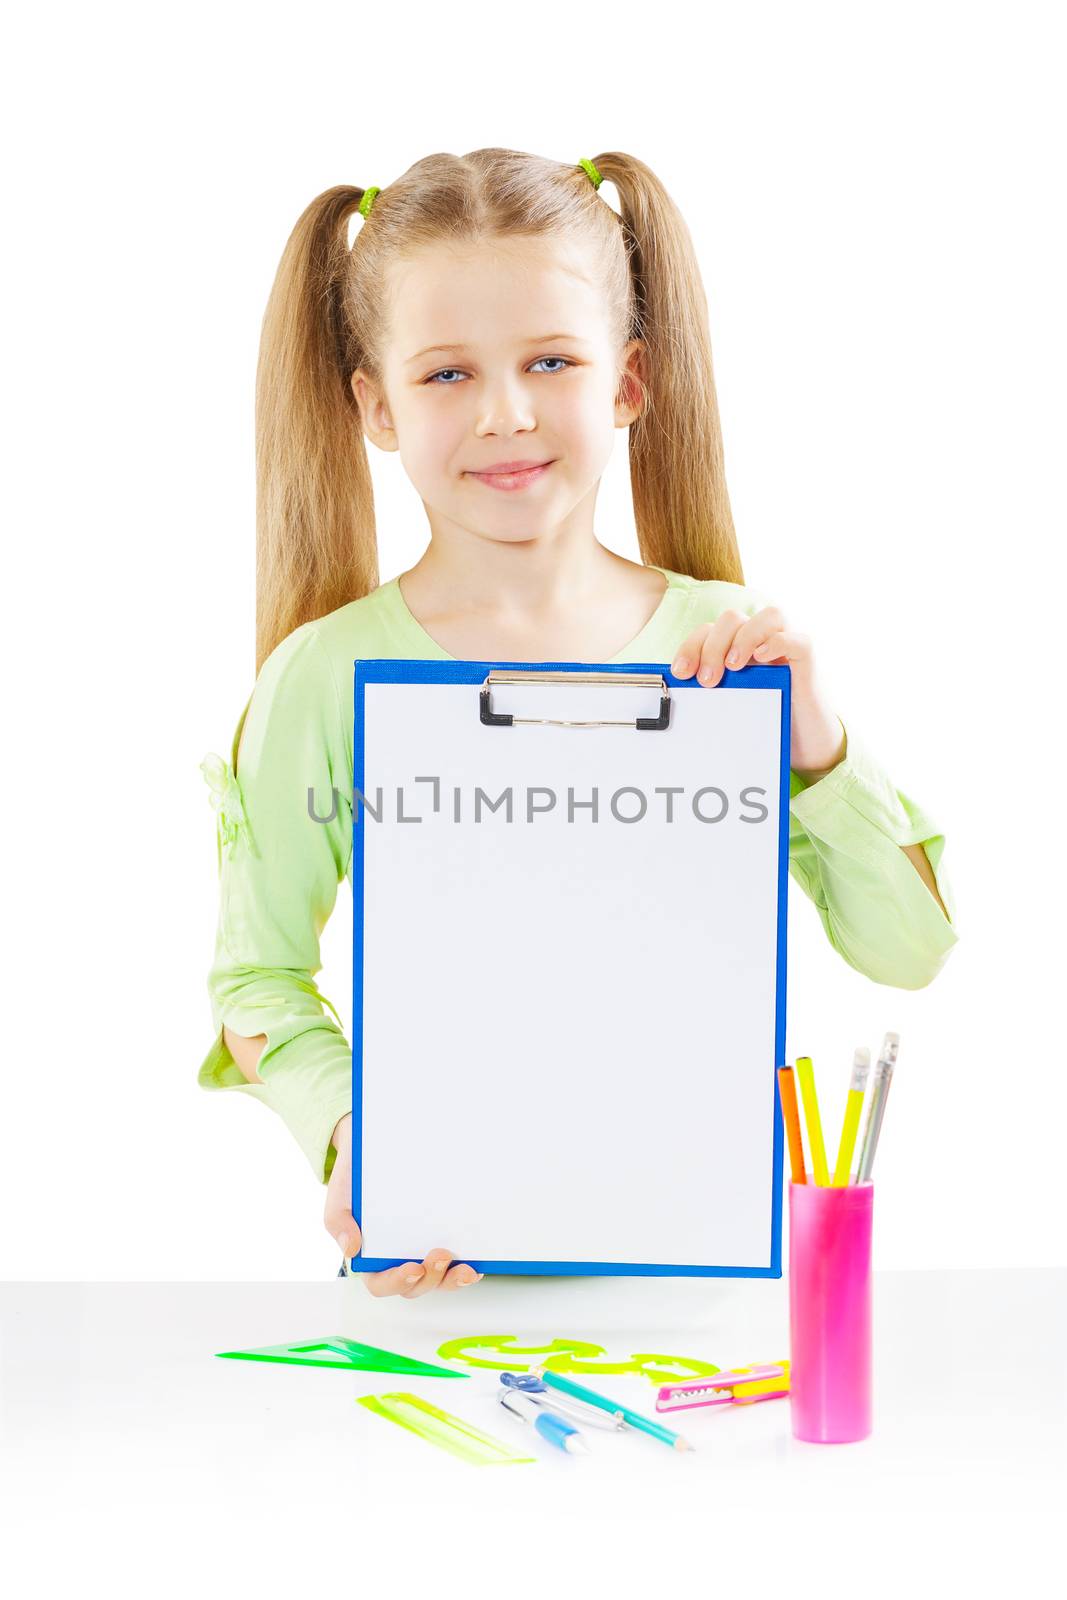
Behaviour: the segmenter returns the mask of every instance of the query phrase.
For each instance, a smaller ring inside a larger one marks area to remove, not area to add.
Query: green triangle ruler
[[[280,1344],[252,1349],[216,1353],[217,1357],[356,1370],[369,1370],[402,1373],[414,1376],[433,1376],[449,1378],[467,1378],[468,1374],[444,1367],[426,1363],[377,1347],[338,1336],[304,1344]]]

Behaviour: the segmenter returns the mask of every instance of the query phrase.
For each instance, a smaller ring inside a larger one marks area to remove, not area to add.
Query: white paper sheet
[[[354,957],[362,963],[362,996],[352,1013],[363,1130],[356,1199],[365,1258],[420,1259],[436,1245],[471,1263],[582,1263],[766,1269],[771,1262],[782,694],[777,689],[672,687],[671,728],[661,733],[624,728],[486,727],[479,720],[477,683],[367,683],[365,690],[363,792],[373,806],[381,790],[381,821],[357,806],[355,849],[363,849],[363,896],[356,895]],[[657,715],[660,695],[655,687],[532,683],[493,687],[493,710],[535,717],[606,718]],[[510,788],[513,813],[487,808],[474,817],[478,788],[493,801]],[[591,800],[596,790],[599,820],[567,803]]]

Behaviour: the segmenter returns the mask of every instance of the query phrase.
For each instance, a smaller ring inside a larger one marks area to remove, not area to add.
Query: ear
[[[368,438],[384,451],[397,451],[399,447],[398,438],[384,397],[362,369],[356,369],[351,375],[350,382],[360,413],[363,429]]]
[[[645,408],[645,393],[644,384],[646,347],[641,340],[633,339],[624,348],[615,409],[616,427],[624,427],[635,421]]]

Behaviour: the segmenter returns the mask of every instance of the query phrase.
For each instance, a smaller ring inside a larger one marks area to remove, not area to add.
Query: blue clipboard
[[[790,671],[788,666],[747,666],[738,671],[725,671],[718,685],[709,690],[694,678],[679,679],[662,663],[609,663],[476,661],[429,659],[376,658],[355,660],[353,680],[353,840],[352,863],[353,918],[352,1025],[352,1214],[362,1230],[364,1223],[364,1070],[365,844],[367,823],[361,803],[366,787],[366,698],[368,686],[386,684],[437,684],[483,686],[490,672],[544,673],[652,674],[661,679],[670,695],[736,693],[752,689],[775,690],[781,695],[778,787],[777,903],[774,1059],[766,1064],[772,1083],[773,1125],[768,1193],[771,1208],[770,1251],[765,1265],[729,1265],[623,1261],[458,1258],[485,1274],[739,1277],[780,1278],[784,1137],[776,1068],[785,1062],[790,771]],[[386,1256],[359,1254],[348,1263],[352,1272],[376,1272],[422,1258],[422,1251],[406,1255]]]

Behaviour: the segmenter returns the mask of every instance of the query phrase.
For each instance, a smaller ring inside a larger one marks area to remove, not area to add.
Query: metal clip
[[[663,674],[538,671],[525,672],[512,669],[491,669],[480,690],[480,722],[486,726],[499,727],[527,724],[545,724],[581,728],[617,726],[631,727],[641,731],[663,731],[668,728],[670,719],[670,692]],[[632,719],[578,720],[524,717],[493,713],[491,705],[492,685],[517,682],[574,683],[592,683],[649,687],[658,685],[660,689],[660,711],[658,717],[640,717]]]

